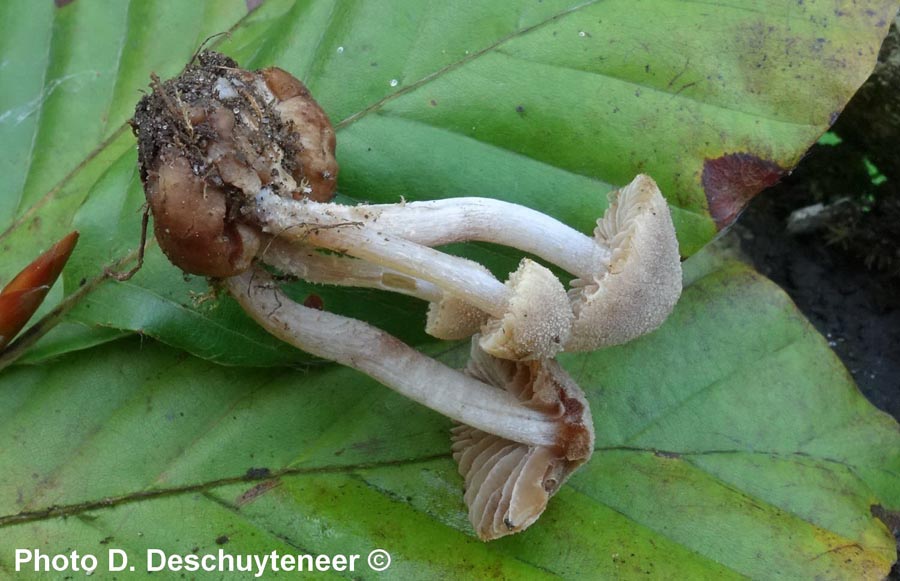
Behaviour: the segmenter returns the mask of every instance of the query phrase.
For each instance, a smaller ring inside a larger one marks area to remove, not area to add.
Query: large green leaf
[[[562,576],[573,577],[728,577],[881,578],[895,558],[894,540],[884,524],[872,515],[872,506],[900,510],[900,435],[896,422],[867,404],[827,345],[777,287],[740,263],[712,260],[705,252],[687,262],[688,287],[673,316],[660,330],[629,345],[563,359],[566,367],[586,390],[594,412],[598,445],[593,459],[552,502],[545,516],[526,533],[488,544],[475,540],[462,504],[462,482],[449,455],[449,421],[344,368],[237,370],[215,365],[147,340],[122,340],[42,366],[17,366],[0,376],[0,568],[11,572],[13,548],[27,546],[49,551],[105,552],[107,546],[128,549],[140,571],[146,547],[181,553],[218,551],[215,539],[228,536],[228,552],[367,553],[378,546],[394,553],[392,573],[408,578]],[[460,347],[444,355],[445,361],[460,365],[466,350]]]
[[[688,288],[673,317],[657,332],[627,346],[562,359],[591,399],[598,436],[596,456],[560,493],[539,523],[524,534],[485,545],[473,537],[461,502],[462,483],[448,454],[449,422],[351,371],[331,365],[303,365],[306,358],[263,334],[227,299],[205,300],[206,281],[182,277],[152,245],[144,269],[129,282],[90,285],[110,265],[136,248],[142,195],[135,173],[134,140],[123,126],[151,71],[173,76],[207,35],[229,29],[233,35],[211,41],[249,67],[280,65],[306,80],[339,127],[342,201],[387,201],[480,194],[526,203],[586,230],[605,206],[604,192],[643,170],[659,179],[673,208],[683,255],[691,255],[733,217],[745,200],[791,165],[827,126],[868,72],[897,0],[706,2],[645,1],[445,3],[270,0],[249,14],[244,0],[98,2],[78,0],[56,10],[47,3],[9,0],[0,4],[0,139],[4,146],[0,192],[0,282],[70,228],[82,230],[81,244],[44,311],[86,284],[93,291],[25,359],[33,363],[0,371],[0,575],[12,576],[13,548],[103,553],[108,546],[128,549],[139,571],[146,547],[181,553],[216,551],[226,535],[228,553],[363,553],[380,546],[394,553],[392,572],[402,577],[732,577],[884,577],[895,557],[894,539],[875,514],[900,510],[900,434],[896,423],[867,404],[827,346],[777,288],[746,267],[700,252],[686,263]],[[422,306],[396,296],[293,286],[295,297],[317,292],[330,308],[366,319],[433,353],[444,348],[422,336]],[[480,244],[451,249],[477,259],[503,276],[517,261],[515,254]],[[443,360],[461,366],[465,348],[444,352]],[[208,360],[264,369],[223,368]],[[133,329],[161,340],[125,337]]]
[[[639,171],[655,176],[671,204],[684,256],[692,254],[732,220],[747,199],[792,166],[826,128],[870,70],[898,0],[695,2],[652,0],[469,2],[270,0],[248,15],[244,0],[211,1],[139,0],[114,3],[80,0],[56,9],[47,2],[9,0],[0,5],[0,139],[4,146],[0,192],[0,282],[74,225],[84,230],[73,268],[67,270],[65,295],[101,274],[102,268],[136,247],[141,196],[134,173],[134,140],[123,125],[153,70],[163,77],[175,75],[207,35],[230,29],[233,34],[212,41],[247,67],[279,65],[305,80],[337,125],[344,200],[392,201],[473,194],[505,198],[548,212],[585,231],[604,209],[610,184],[623,184]],[[236,364],[281,365],[290,355],[224,307],[197,306],[190,293],[203,293],[203,281],[187,282],[152,248],[147,271],[127,284],[104,283],[31,358],[92,344],[115,333],[91,331],[97,327],[140,331],[209,359]],[[329,308],[363,315],[416,343],[424,337],[407,324],[411,302],[372,293],[322,292]],[[460,252],[489,263],[503,277],[515,264],[515,257],[472,246]]]

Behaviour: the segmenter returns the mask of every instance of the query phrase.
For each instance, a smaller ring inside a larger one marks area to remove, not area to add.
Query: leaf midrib
[[[381,108],[386,104],[413,91],[478,58],[494,50],[500,46],[516,38],[521,37],[586,7],[596,4],[603,0],[589,0],[589,1],[570,7],[530,26],[516,30],[512,33],[477,51],[472,52],[453,62],[387,95],[378,101],[346,117],[334,125],[336,130],[343,128],[357,121],[363,117]]]
[[[100,499],[65,505],[54,505],[41,509],[0,516],[0,529],[28,523],[45,521],[60,517],[75,516],[99,509],[112,508],[133,503],[202,492],[208,498],[210,492],[229,485],[267,481],[284,477],[297,477],[327,474],[350,474],[367,470],[404,467],[439,460],[448,460],[452,457],[448,452],[418,457],[367,463],[284,468],[259,477],[250,477],[243,475],[216,479],[205,482],[166,488],[148,489]],[[852,466],[844,461],[814,456],[799,452],[788,453],[767,451],[734,450],[675,451],[625,446],[595,447],[595,453],[612,452],[630,452],[642,454],[666,455],[685,458],[688,465],[727,489],[755,503],[761,503],[775,510],[788,514],[809,526],[819,530],[827,530],[792,510],[774,504],[745,491],[687,460],[691,456],[738,454],[772,457],[791,460],[796,456],[809,460],[838,464],[846,468],[856,478],[862,482]],[[662,531],[649,526],[636,517],[622,511],[570,484],[569,488],[576,493],[623,516],[635,524],[665,538],[704,559],[708,558]],[[861,545],[858,540],[846,539],[864,547],[866,551],[888,551],[886,547],[867,545]],[[829,530],[833,534],[842,538],[846,537]],[[719,564],[733,571],[727,564]]]
[[[137,501],[214,489],[222,486],[245,482],[259,482],[287,476],[299,476],[323,474],[344,474],[367,470],[420,464],[439,459],[451,459],[452,455],[448,452],[401,459],[386,460],[368,463],[338,464],[300,467],[294,466],[271,471],[266,476],[250,477],[245,474],[218,478],[202,482],[168,487],[148,488],[110,497],[59,505],[52,505],[20,512],[0,515],[0,528],[27,522],[45,520],[59,516],[70,516],[97,508],[110,507]],[[843,460],[821,456],[816,456],[800,451],[741,450],[735,449],[683,450],[679,451],[648,447],[615,445],[594,447],[594,453],[615,452],[629,452],[688,458],[694,456],[735,455],[762,456],[792,461],[796,458],[840,465],[848,470],[858,479],[856,465]],[[725,483],[749,498],[756,498],[731,484]],[[694,468],[713,478],[718,478],[707,471],[692,464]],[[890,472],[880,468],[874,468],[875,471]]]

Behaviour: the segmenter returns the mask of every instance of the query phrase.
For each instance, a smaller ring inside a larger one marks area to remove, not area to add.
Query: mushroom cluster
[[[457,421],[451,448],[465,482],[470,521],[480,538],[487,540],[518,532],[533,523],[568,476],[591,457],[594,441],[593,424],[585,395],[553,358],[562,351],[587,351],[626,342],[659,326],[671,311],[681,292],[681,269],[673,224],[665,201],[653,180],[644,174],[611,195],[609,207],[590,237],[534,210],[497,200],[467,197],[427,202],[349,206],[332,203],[339,168],[335,160],[335,135],[327,117],[302,83],[280,68],[246,71],[226,56],[208,51],[199,53],[179,76],[164,83],[153,77],[152,90],[139,103],[131,124],[138,139],[140,171],[160,247],[174,264],[190,273],[220,279],[246,312],[273,335],[307,352],[359,370],[408,397]],[[270,273],[270,269],[314,283],[383,289],[420,298],[430,303],[425,330],[439,339],[471,339],[471,358],[465,371],[451,369],[365,322],[301,305],[283,295]],[[435,249],[443,244],[478,240],[518,249],[574,275],[568,289],[546,266],[525,257],[504,282],[480,264]]]

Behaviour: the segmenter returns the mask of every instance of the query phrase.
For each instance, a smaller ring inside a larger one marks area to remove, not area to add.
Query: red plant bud
[[[78,231],[73,231],[62,239],[27,266],[0,291],[0,348],[4,347],[25,325],[43,301],[68,260],[78,240]]]

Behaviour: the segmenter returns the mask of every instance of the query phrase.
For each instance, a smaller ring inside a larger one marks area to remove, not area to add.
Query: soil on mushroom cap
[[[257,120],[257,128],[249,132],[251,142],[261,152],[267,144],[276,143],[285,153],[282,163],[287,171],[294,172],[293,164],[298,146],[298,138],[292,127],[287,126],[275,111],[272,102],[267,102],[246,79],[235,61],[224,55],[210,51],[202,51],[179,76],[164,82],[154,82],[152,92],[144,96],[138,104],[132,123],[139,145],[139,164],[142,180],[146,182],[147,173],[155,170],[155,165],[168,148],[179,148],[172,155],[184,154],[190,160],[196,175],[204,176],[215,186],[225,185],[215,168],[207,166],[205,152],[210,142],[218,137],[208,124],[189,125],[189,109],[202,110],[210,114],[216,104],[224,104],[235,110],[235,124],[243,123],[242,115]],[[223,78],[236,83],[246,90],[236,91],[233,96],[221,97],[216,90],[216,83]]]

